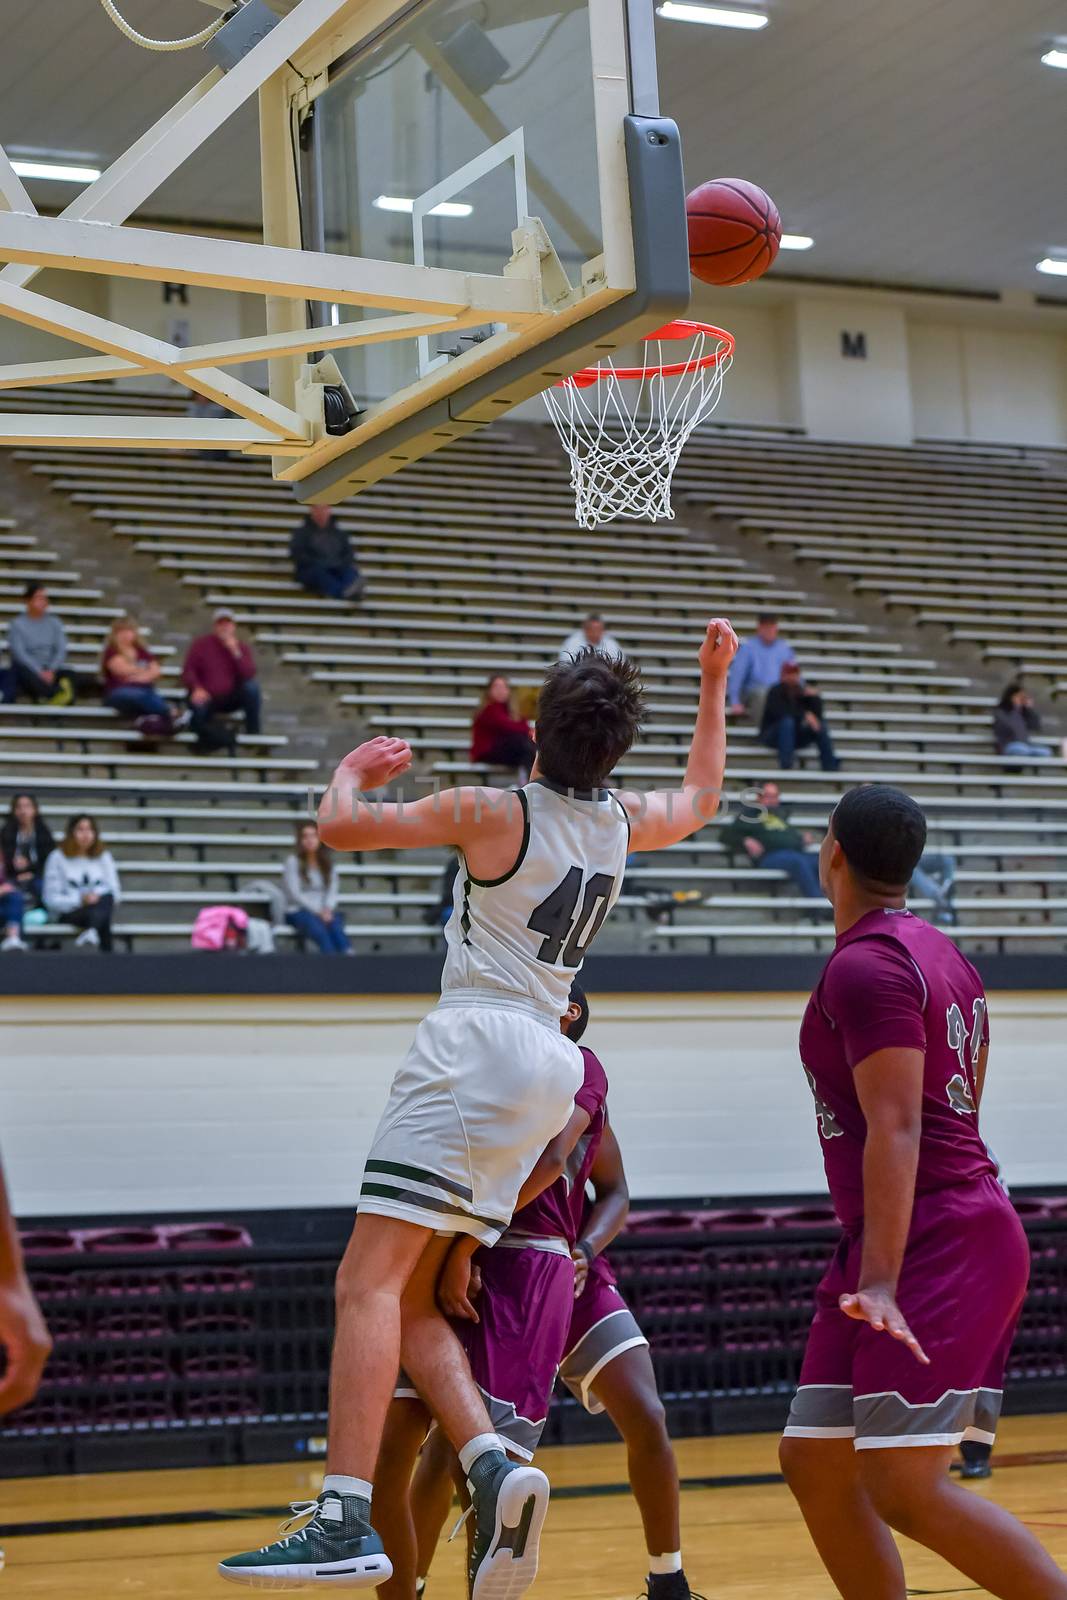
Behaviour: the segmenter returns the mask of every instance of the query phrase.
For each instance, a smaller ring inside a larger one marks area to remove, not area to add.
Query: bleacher
[[[968,949],[1061,949],[1067,922],[1067,771],[1062,761],[1003,761],[989,736],[998,650],[1018,636],[1008,604],[996,604],[983,636],[989,666],[953,658],[955,581],[1007,578],[1006,558],[1017,537],[1048,580],[1067,569],[1067,539],[1056,522],[1067,488],[1051,466],[1007,451],[854,449],[723,428],[695,436],[678,475],[679,522],[667,527],[615,525],[603,535],[576,530],[565,468],[546,429],[498,424],[377,485],[339,511],[357,541],[368,590],[362,605],[309,597],[291,580],[286,545],[301,510],[261,460],[211,460],[168,452],[19,451],[18,462],[98,523],[120,564],[129,548],[155,559],[161,579],[209,605],[230,604],[257,647],[320,692],[332,750],[384,729],[411,739],[421,782],[508,781],[508,774],[472,768],[467,755],[473,706],[493,670],[533,685],[578,617],[595,607],[643,666],[649,689],[649,726],[615,776],[621,784],[671,785],[682,771],[698,685],[694,648],[707,614],[724,611],[746,633],[760,610],[774,609],[823,696],[844,770],[824,775],[807,755],[785,774],[748,726],[731,729],[727,786],[733,801],[763,779],[777,778],[797,824],[818,833],[842,789],[862,779],[900,782],[931,814],[931,846],[958,856],[956,935]],[[181,940],[198,904],[239,900],[249,879],[277,875],[309,784],[325,775],[276,746],[244,740],[236,758],[195,758],[178,743],[150,754],[104,710],[84,704],[69,711],[5,706],[0,724],[11,784],[36,786],[51,813],[80,804],[102,809],[127,890],[121,922],[139,940]],[[604,948],[822,949],[833,932],[779,875],[730,858],[720,844],[721,818],[691,841],[635,865]],[[345,863],[342,900],[358,948],[424,946],[437,935],[421,918],[434,903],[442,859],[433,855]],[[52,572],[21,530],[0,547],[0,605],[18,596],[18,572],[45,571],[84,659],[97,652],[108,618],[74,572]],[[921,593],[922,644],[900,635],[899,612],[852,611],[835,586],[842,561],[879,600]],[[718,537],[705,515],[731,519],[749,544]],[[1040,649],[1022,652],[1055,663],[1055,631],[1046,627]],[[914,546],[923,583],[904,564]]]

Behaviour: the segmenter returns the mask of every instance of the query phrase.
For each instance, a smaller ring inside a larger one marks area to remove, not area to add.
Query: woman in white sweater
[[[104,846],[95,820],[86,813],[71,818],[61,844],[49,854],[45,866],[42,897],[51,918],[81,929],[75,943],[78,948],[112,951],[111,923],[114,909],[121,899],[120,883],[112,855]]]
[[[344,929],[344,918],[339,906],[339,876],[333,853],[320,842],[317,825],[306,821],[297,828],[296,851],[286,859],[283,872],[287,922],[325,954],[353,954]]]

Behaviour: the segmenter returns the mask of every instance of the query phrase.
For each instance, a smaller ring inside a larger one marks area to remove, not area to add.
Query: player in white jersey
[[[518,1600],[536,1575],[538,1540],[548,1501],[548,1482],[537,1468],[510,1463],[492,1426],[461,1346],[435,1301],[440,1269],[457,1232],[494,1244],[510,1220],[518,1193],[541,1151],[568,1122],[582,1077],[581,1053],[558,1029],[575,975],[620,891],[627,853],[660,849],[695,833],[718,809],[725,762],[725,678],[738,643],[729,622],[714,618],[699,649],[701,699],[682,786],[652,793],[610,792],[602,786],[635,739],[644,709],[639,674],[633,663],[587,652],[549,668],[538,703],[537,755],[530,782],[517,792],[463,787],[409,803],[381,803],[361,798],[407,771],[412,753],[404,741],[380,736],[342,760],[319,811],[320,836],[333,848],[362,851],[449,845],[460,853],[440,1003],[423,1021],[397,1075],[367,1160],[353,1235],[338,1274],[327,1469],[323,1490],[303,1527],[270,1545],[222,1562],[222,1576],[259,1587],[320,1583],[355,1587],[382,1584],[392,1571],[370,1519],[371,1480],[400,1361],[458,1453],[469,1483],[476,1522],[469,1576],[471,1600]]]

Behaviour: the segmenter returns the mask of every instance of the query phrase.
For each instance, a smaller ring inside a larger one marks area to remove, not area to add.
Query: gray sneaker
[[[217,1566],[220,1577],[252,1587],[289,1589],[318,1584],[351,1588],[378,1586],[392,1577],[392,1565],[369,1519],[369,1501],[357,1496],[342,1496],[331,1491],[322,1493],[316,1501],[292,1504],[293,1517],[281,1526],[282,1538],[262,1548],[225,1559]],[[287,1530],[304,1515],[310,1519],[292,1533]]]
[[[502,1452],[488,1451],[476,1460],[468,1477],[475,1527],[468,1576],[470,1600],[517,1600],[530,1588],[537,1574],[540,1535],[546,1515],[550,1491],[548,1478],[537,1468],[512,1464]]]

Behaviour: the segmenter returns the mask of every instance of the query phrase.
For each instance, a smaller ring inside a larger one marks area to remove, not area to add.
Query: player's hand
[[[700,648],[698,659],[702,674],[715,678],[724,678],[738,648],[738,639],[729,621],[722,618],[714,618],[709,621],[704,639]]]
[[[480,1319],[473,1303],[481,1291],[481,1275],[480,1268],[467,1253],[453,1250],[446,1261],[438,1281],[437,1298],[440,1309],[447,1317],[479,1323]]]
[[[929,1365],[930,1360],[911,1331],[892,1294],[885,1288],[871,1287],[852,1294],[842,1294],[839,1299],[839,1307],[850,1318],[867,1322],[873,1330],[886,1332],[907,1346],[920,1364]]]
[[[575,1268],[574,1285],[574,1298],[578,1300],[585,1287],[589,1272],[589,1259],[584,1251],[576,1247],[571,1253],[572,1260]]]
[[[398,777],[411,766],[412,750],[405,740],[387,736],[380,736],[365,742],[343,759],[339,769],[356,778],[361,790],[371,790],[381,787]]]
[[[3,1380],[0,1384],[0,1415],[26,1404],[36,1393],[44,1367],[52,1348],[52,1340],[27,1280],[21,1276],[0,1286],[0,1346],[6,1353],[7,1365]]]

